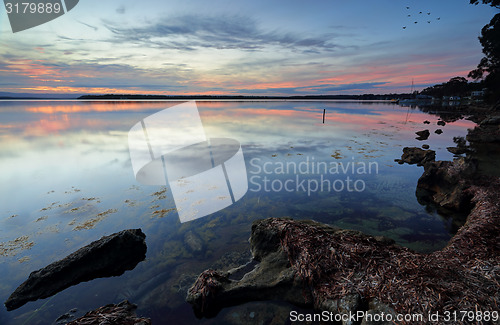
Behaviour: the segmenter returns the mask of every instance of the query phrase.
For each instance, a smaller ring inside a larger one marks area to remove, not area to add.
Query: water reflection
[[[263,167],[283,163],[311,165],[312,161],[328,164],[377,163],[378,171],[371,173],[319,173],[298,175],[307,180],[317,180],[321,186],[321,175],[332,183],[351,175],[352,181],[363,180],[364,191],[297,191],[256,189],[250,182],[246,196],[227,208],[201,219],[181,224],[170,187],[140,185],[135,179],[128,150],[127,133],[136,122],[179,102],[16,102],[0,101],[0,261],[0,284],[2,301],[33,271],[65,256],[99,237],[127,228],[142,228],[148,239],[148,258],[135,269],[122,277],[83,283],[68,289],[47,300],[30,303],[11,313],[0,311],[1,324],[20,324],[38,319],[51,320],[75,307],[83,311],[126,298],[139,305],[138,314],[160,318],[159,323],[176,323],[185,308],[184,294],[192,279],[203,270],[214,265],[222,268],[245,263],[248,259],[248,240],[251,222],[257,218],[276,217],[311,218],[346,228],[361,230],[374,235],[387,235],[403,245],[422,251],[430,251],[442,248],[450,237],[448,222],[419,204],[415,196],[415,187],[423,169],[412,166],[395,164],[393,160],[400,157],[402,146],[422,146],[415,138],[415,131],[430,129],[431,135],[425,143],[437,152],[437,159],[450,160],[453,156],[445,148],[453,145],[453,136],[464,136],[473,123],[461,119],[438,127],[436,116],[386,103],[334,102],[196,102],[207,138],[229,138],[237,140],[242,146],[249,179],[253,176],[267,177],[283,183],[298,176],[294,171],[265,173]],[[192,315],[182,315],[184,322],[197,322]],[[326,108],[326,121],[322,124],[322,110]],[[445,132],[439,136],[433,132],[440,127]]]

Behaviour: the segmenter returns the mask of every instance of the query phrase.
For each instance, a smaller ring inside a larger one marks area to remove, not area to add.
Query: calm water
[[[228,268],[248,261],[250,226],[254,219],[270,217],[310,218],[342,227],[390,237],[400,244],[422,252],[427,252],[442,248],[449,239],[454,228],[450,219],[439,215],[420,205],[415,198],[415,187],[423,168],[394,163],[394,159],[400,157],[404,146],[420,146],[425,142],[437,151],[437,159],[453,159],[445,147],[453,145],[453,136],[464,136],[473,123],[462,119],[438,128],[435,116],[392,104],[333,101],[323,102],[196,102],[207,136],[233,138],[241,143],[248,173],[249,190],[243,198],[228,208],[203,218],[180,224],[169,187],[140,185],[134,178],[128,149],[127,134],[130,128],[142,119],[177,102],[151,102],[3,101],[0,105],[0,292],[2,302],[34,271],[105,235],[129,228],[142,228],[147,236],[148,251],[146,260],[120,277],[99,279],[69,288],[50,298],[29,303],[13,312],[0,309],[0,324],[51,324],[59,316],[76,307],[78,316],[90,309],[127,299],[139,305],[138,314],[153,319],[154,324],[185,323],[239,323],[274,319],[278,321],[293,307],[278,303],[254,303],[222,311],[216,319],[196,321],[189,305],[184,302],[185,294],[197,274],[209,267]],[[188,232],[202,241],[202,249],[194,251],[185,243]],[[414,132],[428,128],[431,132],[430,140],[422,142],[415,139]],[[439,136],[432,132],[439,128],[445,132]],[[326,109],[326,122],[322,123],[323,109]]]

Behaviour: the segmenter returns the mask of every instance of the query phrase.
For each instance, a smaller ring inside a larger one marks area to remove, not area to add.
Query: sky
[[[468,0],[293,0],[253,1],[223,0],[200,1],[186,0],[112,1],[82,0],[71,11],[47,23],[16,33],[12,32],[5,8],[0,8],[0,93],[69,94],[149,94],[172,95],[210,94],[239,95],[323,95],[372,93],[377,94],[409,92],[412,82],[417,90],[460,76],[464,76],[478,64],[482,56],[478,38],[481,29],[499,10],[486,5],[470,5]]]

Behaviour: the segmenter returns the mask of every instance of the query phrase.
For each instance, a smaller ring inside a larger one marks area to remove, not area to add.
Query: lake
[[[474,123],[463,118],[438,127],[438,116],[387,102],[327,101],[196,101],[207,138],[231,138],[240,143],[246,167],[248,190],[243,197],[224,209],[192,221],[181,223],[170,186],[143,185],[136,180],[130,158],[128,132],[135,124],[153,114],[181,103],[166,101],[0,101],[0,298],[3,302],[32,272],[66,256],[81,247],[105,235],[131,228],[140,228],[144,231],[148,248],[146,260],[120,277],[98,279],[71,287],[49,298],[29,303],[14,311],[0,310],[0,324],[51,324],[59,316],[75,308],[77,316],[103,305],[128,299],[139,306],[138,315],[152,318],[154,324],[236,324],[257,321],[281,321],[294,306],[276,302],[253,303],[224,310],[214,319],[197,320],[188,304],[184,302],[186,291],[199,273],[210,267],[228,269],[250,261],[248,238],[253,220],[269,217],[286,217],[314,220],[375,235],[385,235],[402,245],[421,252],[431,252],[444,247],[459,225],[449,216],[441,216],[431,208],[419,204],[415,195],[417,181],[424,170],[420,167],[396,164],[393,159],[401,157],[403,147],[430,145],[439,160],[451,160],[454,156],[445,147],[454,146],[453,137],[465,136]],[[414,132],[429,128],[431,135],[427,141],[418,141]],[[188,238],[195,238],[200,247],[191,246]],[[444,131],[440,135],[433,133],[438,128]]]

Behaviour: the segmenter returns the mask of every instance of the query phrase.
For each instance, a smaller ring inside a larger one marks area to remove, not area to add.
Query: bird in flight
[[[426,22],[430,25],[434,19],[438,21],[442,18],[433,16],[434,17],[430,17],[431,16],[432,12],[426,10],[418,11],[418,9],[408,6],[405,6],[408,11],[407,16],[408,21],[406,26],[402,26],[403,31],[404,30],[409,26],[411,26],[412,19],[414,24],[418,24],[419,22],[422,24]],[[429,16],[427,19],[429,20],[422,19],[418,18],[423,16],[417,16],[426,14]],[[426,8],[421,8],[424,9]]]

